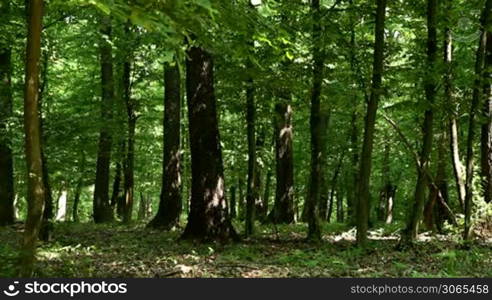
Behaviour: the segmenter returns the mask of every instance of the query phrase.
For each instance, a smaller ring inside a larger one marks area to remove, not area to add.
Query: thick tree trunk
[[[93,217],[95,223],[109,222],[113,220],[113,215],[109,200],[109,179],[112,141],[110,124],[113,116],[114,87],[112,53],[112,45],[105,39],[111,39],[112,26],[110,17],[104,15],[101,19],[100,55],[101,71],[102,101],[101,110],[101,120],[102,124],[100,130],[97,159],[95,186],[93,204]]]
[[[164,67],[165,96],[164,99],[164,121],[163,125],[164,131],[164,142],[162,183],[158,213],[148,226],[164,228],[166,230],[179,225],[179,220],[182,210],[181,177],[180,129],[181,115],[181,93],[179,65],[176,60],[173,65],[167,63]]]
[[[487,35],[487,41],[484,70],[484,95],[483,118],[484,121],[481,128],[481,167],[482,189],[485,202],[490,203],[492,199],[492,29],[488,28]]]
[[[482,32],[480,38],[476,56],[475,69],[475,74],[476,78],[474,84],[472,100],[469,118],[469,124],[467,141],[466,166],[466,177],[465,188],[466,192],[465,197],[465,220],[463,236],[464,240],[468,240],[470,237],[471,225],[471,216],[473,200],[473,186],[474,152],[473,145],[475,140],[476,122],[475,120],[478,107],[479,107],[482,92],[484,63],[485,59],[487,42],[487,33],[486,28],[492,24],[491,16],[492,14],[492,0],[487,0],[486,5],[482,14],[482,18],[481,22],[482,28]]]
[[[313,22],[313,84],[311,94],[310,129],[311,139],[311,157],[310,180],[309,194],[306,200],[308,229],[307,239],[315,241],[321,240],[321,229],[319,223],[318,212],[317,208],[320,200],[320,181],[322,174],[321,166],[322,146],[322,134],[321,132],[322,126],[320,118],[321,102],[320,100],[324,70],[323,65],[323,58],[321,38],[320,4],[320,0],[313,0],[311,6]]]
[[[43,0],[32,0],[29,2],[28,15],[28,31],[26,55],[26,64],[24,110],[25,150],[27,164],[28,204],[28,208],[21,255],[20,272],[20,277],[30,277],[33,273],[37,240],[42,221],[45,196],[42,170],[41,143],[40,123],[38,111],[39,89],[39,66],[41,47],[41,37],[43,13]]]
[[[375,33],[374,56],[373,67],[372,90],[370,98],[367,107],[367,111],[365,121],[364,139],[362,148],[359,175],[357,202],[357,244],[360,246],[365,246],[367,239],[367,234],[369,218],[370,196],[370,189],[369,191],[372,160],[372,155],[376,117],[379,99],[382,93],[382,82],[384,59],[384,36],[386,13],[386,0],[376,0],[377,4]]]
[[[187,52],[186,71],[186,85],[188,101],[188,110],[191,156],[192,178],[191,207],[186,227],[182,236],[183,239],[212,240],[226,241],[232,239],[237,239],[238,237],[230,221],[225,194],[225,189],[222,154],[218,125],[216,102],[214,88],[213,63],[211,55],[202,48],[193,46]]]
[[[293,153],[292,126],[292,108],[289,103],[288,96],[283,95],[285,101],[275,104],[275,124],[276,146],[276,190],[274,206],[270,214],[269,219],[274,223],[278,224],[280,223],[289,224],[294,222],[294,192]]]
[[[12,101],[11,78],[12,73],[10,44],[8,42],[0,44],[0,226],[12,224],[15,220],[14,205],[14,192],[13,157],[9,135],[7,131],[7,125],[12,115]],[[6,31],[6,27],[10,18],[10,0],[1,0],[0,5],[2,8],[0,11],[0,28]]]
[[[416,239],[418,234],[419,224],[422,218],[424,208],[426,188],[428,184],[427,174],[429,171],[430,155],[432,151],[433,133],[433,121],[434,115],[432,106],[435,100],[437,84],[435,77],[435,72],[437,57],[437,0],[428,0],[427,11],[427,26],[428,30],[427,53],[427,76],[425,84],[425,90],[427,105],[424,117],[423,130],[423,140],[418,171],[418,175],[414,197],[414,204],[403,236],[404,242],[411,243]]]

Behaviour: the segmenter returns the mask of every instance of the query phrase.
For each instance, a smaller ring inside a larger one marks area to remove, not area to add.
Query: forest
[[[492,0],[7,0],[0,0],[0,277],[248,277],[492,277]]]

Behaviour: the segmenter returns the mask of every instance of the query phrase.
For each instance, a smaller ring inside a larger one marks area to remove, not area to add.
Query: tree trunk
[[[4,44],[0,44],[0,226],[12,224],[15,220],[14,203],[14,182],[13,157],[9,135],[7,131],[7,125],[12,115],[13,110],[12,105],[11,74],[12,74],[11,55],[10,42]],[[10,0],[1,0],[0,5],[2,9],[0,12],[0,28],[6,31],[10,15]]]
[[[215,93],[214,88],[213,63],[211,55],[202,48],[193,46],[187,52],[186,71],[186,85],[188,101],[188,110],[191,156],[192,178],[191,207],[186,227],[182,236],[183,239],[193,239],[209,241],[214,240],[226,241],[232,239],[237,239],[238,237],[230,221],[225,194],[223,164],[218,125]]]
[[[284,102],[277,103],[275,106],[275,124],[276,146],[276,193],[274,206],[270,214],[269,219],[274,223],[278,224],[280,223],[289,224],[294,222],[294,210],[293,206],[294,198],[294,190],[293,157],[292,124],[292,108],[286,96],[281,95],[286,98]]]
[[[112,194],[110,202],[110,206],[113,208],[116,207],[117,216],[121,218],[122,216],[122,209],[121,202],[122,195],[123,193],[121,184],[122,178],[122,166],[120,158],[116,161],[116,165],[113,184],[112,190]],[[124,152],[125,147],[123,141],[120,148],[122,149],[121,154]]]
[[[492,199],[492,30],[489,25],[487,33],[487,40],[485,60],[484,71],[484,94],[483,119],[484,121],[481,128],[481,172],[484,201],[490,203]]]
[[[465,188],[463,166],[461,159],[459,148],[459,141],[458,132],[459,132],[457,116],[457,109],[458,109],[454,93],[453,78],[453,43],[451,27],[452,26],[451,22],[448,18],[452,14],[453,6],[452,1],[448,1],[446,8],[446,26],[444,34],[444,61],[445,65],[444,84],[445,99],[450,108],[449,119],[449,136],[451,159],[456,186],[459,204],[462,210],[464,209]]]
[[[379,99],[382,93],[382,82],[384,59],[384,36],[386,13],[386,0],[377,0],[376,22],[375,31],[374,57],[373,66],[372,91],[367,107],[367,111],[365,121],[364,139],[362,149],[359,174],[357,209],[357,244],[360,246],[365,246],[367,239],[367,234],[369,218],[369,214],[370,190],[369,191],[372,160],[372,155],[376,117]]]
[[[24,109],[25,151],[27,164],[28,204],[28,208],[22,248],[20,268],[20,277],[31,277],[33,273],[37,240],[42,221],[44,206],[45,196],[42,169],[41,144],[40,123],[38,111],[39,89],[39,66],[41,47],[41,37],[43,13],[43,0],[30,0],[28,10],[28,30],[26,56],[25,90]]]
[[[466,166],[466,177],[465,188],[466,192],[465,197],[465,220],[463,236],[464,240],[468,240],[470,237],[471,223],[471,216],[473,197],[473,186],[474,152],[473,145],[475,138],[476,123],[475,125],[476,112],[479,106],[480,102],[483,80],[484,63],[485,59],[487,42],[487,34],[486,29],[491,23],[492,0],[487,0],[481,19],[482,31],[480,38],[476,56],[475,69],[475,74],[476,78],[474,84],[472,100],[469,118],[469,124],[467,141]]]
[[[236,204],[237,206],[236,199],[236,185],[232,185],[230,189],[230,195],[231,199],[230,206],[230,215],[231,219],[234,219],[236,216],[237,215],[236,210]]]
[[[326,218],[327,222],[330,222],[333,211],[334,206],[335,192],[337,188],[337,184],[339,175],[342,167],[345,155],[345,151],[340,154],[340,155],[338,163],[333,174],[333,176],[331,182],[331,188],[329,200],[329,206],[327,216]]]
[[[257,162],[256,164],[256,148],[255,125],[255,112],[256,110],[255,105],[253,79],[248,79],[246,90],[247,108],[247,113],[246,117],[247,123],[248,158],[248,169],[247,186],[246,205],[245,228],[245,236],[248,236],[254,233],[255,206],[256,198],[255,200],[256,190],[255,179]]]
[[[265,177],[265,183],[263,197],[264,206],[263,208],[265,212],[265,216],[262,221],[262,222],[266,222],[268,218],[267,216],[269,209],[270,192],[271,188],[272,175],[273,175],[272,169],[269,165]]]
[[[410,212],[410,216],[403,237],[405,243],[411,243],[416,239],[418,234],[419,224],[422,218],[424,208],[426,188],[428,184],[427,174],[429,171],[430,155],[432,151],[433,131],[433,119],[434,115],[432,106],[435,100],[437,84],[435,77],[435,70],[437,58],[437,0],[428,0],[427,11],[427,26],[428,30],[427,53],[427,77],[425,80],[425,90],[427,105],[424,117],[423,130],[423,140],[418,169],[418,174],[414,197],[415,197],[413,208]]]
[[[390,160],[390,146],[391,142],[387,136],[384,150],[383,169],[383,186],[380,197],[380,205],[378,213],[379,220],[384,222],[389,225],[393,219],[393,210],[394,200],[396,192],[397,187],[392,183],[390,169],[391,165]]]
[[[427,45],[427,77],[425,80],[425,93],[427,104],[427,108],[424,116],[422,149],[420,153],[420,159],[418,171],[417,183],[415,187],[414,201],[415,201],[408,220],[407,226],[403,235],[404,242],[408,243],[412,243],[417,237],[419,229],[419,224],[423,214],[425,201],[425,194],[428,183],[427,172],[429,172],[430,155],[432,151],[433,127],[434,112],[432,107],[436,96],[436,91],[437,85],[435,77],[437,54],[437,0],[427,0]]]
[[[101,19],[100,57],[101,69],[102,103],[101,108],[101,120],[102,124],[100,130],[97,159],[95,186],[94,192],[93,213],[94,222],[97,223],[109,222],[113,220],[113,215],[109,200],[109,182],[112,139],[111,134],[111,122],[113,115],[114,87],[112,53],[112,46],[106,39],[111,39],[112,26],[110,17],[104,15]]]
[[[344,219],[344,212],[343,203],[344,195],[343,191],[339,190],[337,193],[337,215],[336,213],[338,223],[343,223]]]
[[[126,156],[124,162],[124,199],[123,222],[127,224],[131,222],[133,212],[134,194],[134,157],[135,133],[137,118],[135,110],[135,103],[131,96],[131,69],[130,54],[128,54],[123,65],[123,75],[122,79],[123,87],[123,96],[127,112],[127,122],[128,126],[127,147]],[[125,31],[128,35],[131,32],[127,24],[125,27]]]
[[[313,0],[311,6],[313,22],[313,84],[311,94],[310,129],[311,141],[311,157],[310,180],[309,194],[306,200],[307,210],[308,231],[307,238],[309,240],[317,241],[321,240],[321,229],[319,223],[317,207],[320,200],[320,181],[322,174],[321,157],[323,153],[322,148],[322,135],[321,131],[322,127],[320,116],[321,101],[320,100],[324,70],[323,65],[323,58],[321,38],[322,30],[320,16],[320,0]]]
[[[45,186],[45,208],[44,208],[42,225],[40,231],[40,239],[44,241],[50,241],[53,229],[54,205],[54,198],[53,198],[51,186],[49,178],[48,160],[45,153],[45,148],[47,144],[48,137],[44,129],[45,127],[45,120],[43,111],[44,103],[44,97],[47,85],[49,50],[45,50],[43,54],[41,73],[41,79],[38,103],[38,111],[40,122],[41,148],[41,157],[43,162],[42,166],[43,182]]]
[[[74,222],[78,223],[80,220],[78,213],[78,209],[80,201],[80,198],[84,181],[85,174],[85,170],[86,162],[85,153],[83,152],[81,156],[80,167],[80,176],[77,183],[75,191],[73,207],[72,208],[72,218]]]
[[[326,220],[327,211],[328,197],[329,183],[327,170],[328,166],[328,154],[327,147],[328,129],[330,117],[330,111],[322,111],[320,116],[321,128],[321,143],[320,166],[320,189],[319,202],[319,206],[318,215],[321,220]]]
[[[149,225],[153,227],[159,227],[167,230],[179,225],[179,220],[182,209],[181,180],[180,126],[181,118],[181,94],[179,66],[176,60],[173,65],[167,63],[164,67],[165,96],[164,99],[164,121],[163,125],[164,131],[163,172],[159,208],[157,214]]]

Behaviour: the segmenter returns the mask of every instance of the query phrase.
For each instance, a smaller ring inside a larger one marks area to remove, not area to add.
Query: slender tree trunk
[[[476,113],[480,103],[482,89],[484,64],[486,52],[487,38],[486,28],[492,24],[491,18],[492,4],[492,0],[487,0],[485,8],[482,14],[482,18],[481,22],[482,28],[482,32],[480,38],[476,56],[475,69],[475,74],[476,78],[474,84],[472,100],[469,118],[469,124],[467,141],[466,166],[466,177],[465,188],[466,192],[465,197],[465,220],[463,236],[464,240],[468,240],[470,238],[471,224],[471,217],[473,197],[473,185],[474,153],[473,144],[475,140],[475,135],[476,125],[475,123]]]
[[[318,217],[318,204],[320,200],[320,181],[322,174],[321,170],[322,142],[322,135],[321,131],[322,127],[320,120],[321,101],[320,100],[324,70],[323,65],[323,58],[321,38],[320,4],[320,0],[312,0],[311,5],[313,24],[313,85],[311,93],[310,131],[311,137],[311,156],[310,183],[309,194],[306,200],[307,210],[308,231],[307,238],[309,240],[317,241],[321,240],[321,230]]]
[[[330,117],[330,111],[322,111],[320,116],[321,128],[321,145],[320,168],[321,166],[320,183],[319,208],[318,213],[320,220],[326,220],[328,199],[329,182],[327,173],[328,155],[327,147],[328,129]]]
[[[127,113],[128,134],[127,139],[127,149],[123,167],[124,167],[124,199],[123,222],[127,224],[131,222],[133,212],[134,194],[134,156],[135,134],[137,118],[135,110],[135,103],[131,96],[131,54],[128,54],[123,65],[123,76],[122,80],[123,86],[123,97],[125,102]],[[129,25],[125,25],[125,31],[128,35],[130,32]]]
[[[121,185],[122,177],[122,166],[120,158],[116,161],[116,165],[113,184],[112,190],[112,194],[110,202],[110,205],[113,209],[113,207],[117,207],[117,215],[118,217],[122,217],[121,205],[120,204],[121,201],[119,200],[122,196],[122,189]],[[121,153],[123,153],[125,148],[124,143],[121,143],[121,147],[122,149]]]
[[[109,200],[109,182],[112,139],[111,134],[111,122],[113,115],[112,111],[113,107],[114,95],[113,65],[112,58],[112,47],[107,39],[111,39],[112,28],[111,23],[111,18],[104,15],[101,19],[100,55],[101,71],[102,100],[101,111],[101,120],[102,124],[100,130],[97,159],[95,186],[94,192],[93,213],[94,222],[99,223],[108,222],[113,220],[113,215]]]
[[[255,200],[256,190],[255,179],[257,162],[256,164],[256,148],[255,125],[255,111],[256,111],[254,95],[254,81],[250,78],[247,82],[246,92],[247,106],[247,113],[246,117],[247,123],[248,156],[248,169],[247,186],[246,205],[245,228],[245,236],[248,236],[254,233],[255,206],[256,198]]]
[[[452,24],[448,17],[452,14],[453,6],[452,1],[447,1],[446,10],[446,26],[444,34],[444,61],[445,65],[444,86],[446,103],[448,103],[451,111],[449,114],[449,136],[451,159],[459,203],[462,210],[464,210],[465,186],[463,165],[461,159],[459,148],[459,144],[457,112],[457,105],[454,93],[453,78],[453,45],[452,32],[450,27]]]
[[[12,76],[11,53],[10,45],[8,42],[4,44],[0,44],[0,226],[12,224],[15,220],[14,205],[14,180],[13,157],[9,135],[7,131],[7,125],[12,115],[13,110],[12,105],[11,74]],[[0,11],[0,28],[7,31],[7,27],[10,17],[10,0],[1,0],[0,5],[2,8]]]
[[[28,203],[28,208],[21,255],[20,274],[21,277],[29,277],[33,275],[37,239],[41,225],[44,208],[45,197],[42,168],[40,122],[38,111],[39,87],[39,65],[41,49],[41,39],[43,12],[43,0],[30,0],[28,10],[28,31],[26,55],[26,64],[24,110],[25,148],[27,165]]]
[[[181,118],[181,93],[179,65],[176,60],[173,65],[167,63],[164,68],[165,95],[164,104],[164,141],[163,164],[162,187],[161,191],[159,208],[157,214],[149,225],[155,227],[160,227],[166,230],[179,225],[179,220],[182,209],[181,180],[180,126]]]
[[[393,210],[394,200],[396,192],[397,187],[393,183],[391,179],[391,174],[390,169],[391,165],[390,160],[390,146],[391,142],[389,140],[386,136],[386,141],[384,149],[383,170],[383,187],[381,192],[379,212],[379,219],[387,224],[391,223],[393,219]]]
[[[236,185],[232,185],[230,189],[230,195],[231,199],[230,208],[230,215],[231,219],[234,219],[236,216],[237,215],[236,210],[236,204],[237,206],[236,199]]]
[[[218,126],[216,102],[214,88],[213,63],[212,56],[202,48],[193,46],[187,52],[188,58],[186,64],[187,69],[186,76],[186,82],[188,105],[192,176],[191,208],[188,218],[188,222],[182,236],[183,239],[212,240],[218,240],[225,241],[238,238],[236,233],[230,221],[225,194],[225,189],[222,154]]]
[[[48,68],[49,50],[43,52],[42,58],[41,79],[38,103],[38,111],[40,122],[40,132],[42,141],[41,144],[41,157],[43,162],[42,166],[43,182],[45,186],[45,208],[44,208],[42,225],[40,231],[40,239],[44,241],[50,241],[53,229],[54,205],[54,200],[49,177],[48,160],[45,152],[45,148],[47,144],[48,137],[44,129],[45,128],[44,107],[44,97],[46,90],[48,78]]]
[[[78,213],[78,209],[80,201],[80,198],[83,186],[84,181],[86,164],[86,159],[85,154],[86,153],[82,152],[80,164],[80,175],[76,186],[73,205],[72,210],[72,218],[74,222],[78,223],[80,220]]]
[[[360,246],[365,246],[367,239],[367,234],[369,219],[370,189],[369,191],[372,160],[372,155],[376,117],[379,99],[382,93],[382,82],[384,59],[384,36],[386,13],[386,0],[376,0],[377,5],[375,33],[374,56],[373,68],[372,89],[371,95],[367,107],[365,122],[364,140],[363,142],[359,173],[357,209],[357,244]]]
[[[484,95],[483,118],[484,121],[481,128],[481,167],[482,189],[485,202],[490,203],[492,199],[492,31],[489,24],[489,28],[487,32],[487,40],[485,60],[484,71]]]
[[[289,224],[294,222],[294,193],[293,154],[292,125],[292,108],[289,103],[288,96],[282,95],[286,99],[282,102],[277,103],[275,107],[275,124],[276,146],[276,193],[274,206],[269,218],[272,222],[278,224],[280,223]]]
[[[263,208],[265,212],[265,215],[262,221],[266,222],[268,218],[267,216],[269,209],[269,205],[271,189],[272,176],[273,176],[272,168],[269,165],[265,177],[265,181],[264,192],[263,196],[264,206]]]
[[[435,100],[437,84],[435,77],[435,70],[437,58],[437,0],[428,0],[427,11],[427,26],[428,30],[427,53],[427,77],[425,80],[425,90],[427,105],[424,117],[423,130],[423,140],[418,170],[418,174],[414,197],[415,197],[413,208],[410,212],[410,216],[403,237],[404,243],[411,243],[416,239],[418,234],[419,224],[422,218],[424,208],[426,188],[428,184],[427,174],[429,171],[430,155],[432,151],[433,133],[433,121],[434,115],[432,106]]]
[[[343,223],[344,219],[344,212],[343,203],[344,195],[343,191],[339,190],[337,193],[337,215],[336,213],[338,223]]]
[[[330,222],[333,211],[334,206],[335,192],[337,188],[337,184],[339,175],[341,171],[341,167],[342,167],[345,156],[345,152],[341,152],[338,163],[333,174],[333,176],[331,182],[331,188],[329,200],[329,206],[326,221]]]

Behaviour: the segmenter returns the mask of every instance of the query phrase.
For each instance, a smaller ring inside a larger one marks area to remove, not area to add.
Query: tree
[[[465,190],[466,190],[464,207],[465,213],[465,220],[463,236],[464,240],[468,240],[470,236],[471,224],[471,216],[473,199],[474,150],[473,145],[475,140],[476,120],[475,120],[478,107],[481,99],[484,80],[484,63],[486,54],[487,40],[487,29],[492,23],[492,0],[487,0],[481,19],[481,33],[476,54],[475,69],[475,77],[473,89],[472,101],[470,109],[466,153],[466,175]]]
[[[135,107],[136,103],[131,94],[131,72],[132,64],[131,59],[132,53],[131,48],[125,55],[123,66],[122,82],[123,92],[123,97],[126,107],[128,132],[126,144],[127,146],[123,169],[124,177],[124,194],[123,217],[123,222],[128,223],[131,221],[132,217],[134,198],[134,170],[135,138],[135,134],[137,118]],[[130,29],[129,24],[126,24],[124,29],[125,35],[130,35]]]
[[[490,27],[491,22],[489,19],[486,31],[487,39],[483,79],[484,77],[484,88],[483,121],[481,129],[481,172],[484,200],[489,204],[492,200],[492,78],[492,30]],[[492,7],[489,3],[489,12]]]
[[[14,182],[13,157],[10,138],[7,130],[9,121],[12,116],[12,101],[11,78],[12,69],[11,60],[11,53],[10,42],[7,38],[0,40],[0,226],[14,223]],[[10,0],[2,0],[0,3],[0,28],[8,32],[8,25],[10,10]]]
[[[369,208],[370,194],[369,188],[372,160],[372,156],[376,118],[379,99],[382,93],[382,82],[384,59],[384,36],[386,13],[386,0],[376,0],[377,5],[376,14],[375,39],[374,50],[373,72],[371,96],[367,105],[367,109],[365,123],[364,137],[360,162],[358,190],[357,213],[357,244],[360,246],[365,246],[367,239],[367,233],[369,218]]]
[[[30,277],[33,273],[37,240],[41,225],[43,215],[45,196],[42,169],[41,144],[40,121],[38,111],[39,89],[39,67],[41,48],[41,38],[43,14],[43,0],[31,0],[28,4],[28,30],[26,56],[25,91],[24,102],[25,151],[27,164],[28,204],[28,211],[24,233],[21,259],[20,272],[20,277]]]
[[[181,118],[180,112],[181,110],[181,91],[180,84],[181,80],[178,62],[175,60],[174,62],[165,64],[164,69],[165,97],[164,95],[164,121],[163,125],[164,131],[164,144],[162,184],[159,207],[157,214],[149,224],[149,226],[169,229],[175,226],[179,225],[179,218],[182,211],[181,180],[180,126]]]
[[[186,83],[191,155],[192,182],[191,193],[191,207],[186,227],[181,237],[185,239],[212,240],[225,241],[238,238],[229,218],[228,207],[225,195],[225,187],[222,156],[218,126],[216,102],[214,90],[214,73],[212,56],[204,49],[193,45],[187,52],[188,58],[186,62]]]
[[[111,125],[114,96],[113,65],[112,60],[112,47],[110,42],[112,33],[111,18],[108,16],[102,16],[100,19],[100,31],[101,35],[100,44],[101,81],[102,93],[101,118],[101,125],[99,139],[97,159],[96,176],[94,193],[93,212],[94,223],[100,223],[107,222],[113,220],[113,215],[109,201],[109,171],[111,156],[112,137],[111,136]]]
[[[428,182],[428,177],[430,157],[432,151],[433,133],[433,120],[434,116],[433,105],[435,100],[437,83],[436,80],[437,44],[437,0],[428,0],[427,5],[427,29],[428,33],[427,42],[427,66],[425,82],[426,108],[424,115],[423,130],[423,139],[421,151],[419,157],[418,176],[414,195],[415,199],[403,237],[406,243],[411,243],[417,238],[420,221],[422,218],[425,201],[425,193]]]
[[[276,189],[274,205],[269,217],[275,224],[282,223],[289,224],[294,222],[294,211],[293,207],[294,197],[293,151],[292,130],[292,108],[289,102],[289,97],[284,92],[281,96],[283,100],[275,105],[275,134],[276,138],[275,143],[276,159]]]
[[[321,231],[319,223],[317,207],[320,200],[320,186],[322,174],[322,157],[323,152],[322,147],[322,134],[321,132],[322,126],[320,114],[321,114],[321,105],[320,100],[324,69],[324,65],[321,38],[322,29],[320,25],[320,0],[313,0],[311,5],[313,20],[313,85],[311,93],[311,109],[310,120],[311,142],[311,159],[310,182],[309,194],[307,201],[308,240],[318,241],[321,240]]]

